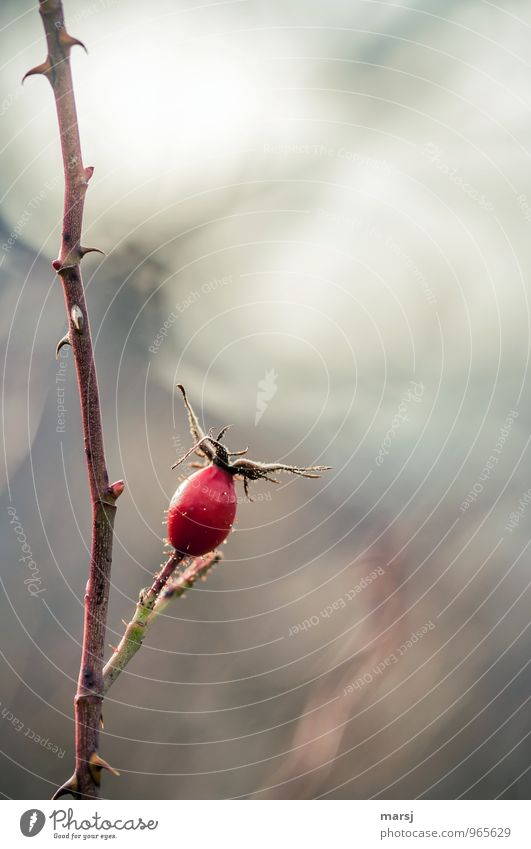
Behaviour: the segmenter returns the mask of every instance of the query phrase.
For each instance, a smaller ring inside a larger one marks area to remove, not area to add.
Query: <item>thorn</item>
[[[127,622],[122,618],[121,620],[123,625],[127,628],[129,623]]]
[[[72,306],[70,313],[72,322],[77,332],[81,333],[83,332],[84,320],[83,314],[79,306],[76,304]]]
[[[105,255],[104,251],[94,247],[88,247],[80,246],[79,251],[81,258],[82,258],[87,254],[91,252],[97,252],[100,254],[105,256]]]
[[[93,166],[89,166],[84,169],[86,181],[88,182],[91,178],[93,175],[94,171],[94,167]]]
[[[78,784],[76,775],[75,773],[69,780],[59,787],[52,797],[52,800],[56,800],[60,798],[65,795],[70,795],[74,798],[77,799],[81,798],[78,792]]]
[[[62,268],[62,264],[60,259],[54,259],[51,264],[55,271],[59,272]]]
[[[26,72],[21,81],[21,85],[29,77],[33,75],[43,75],[47,76],[51,70],[51,64],[48,56],[42,64],[38,65]]]
[[[71,345],[70,337],[68,331],[59,341],[57,344],[56,349],[56,359],[58,359],[61,348],[67,345]]]
[[[88,53],[87,49],[83,42],[71,36],[65,29],[61,29],[58,36],[59,43],[66,48],[70,48],[74,46],[80,46],[84,49],[85,53],[89,54]]]
[[[103,731],[105,726],[104,725],[103,714],[100,714],[100,727]]]
[[[111,644],[109,644],[109,646],[115,654],[116,653],[118,652],[118,647],[114,646]]]
[[[90,756],[89,761],[89,769],[96,784],[99,786],[101,779],[101,770],[106,769],[114,775],[119,776],[120,774],[117,770],[111,767],[106,761],[102,759],[95,750]]]

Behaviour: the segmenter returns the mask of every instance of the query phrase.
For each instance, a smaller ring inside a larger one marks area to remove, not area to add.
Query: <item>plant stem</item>
[[[182,596],[185,591],[193,586],[198,578],[205,579],[207,572],[223,558],[220,552],[214,552],[204,557],[194,559],[179,576],[171,579],[171,575],[183,558],[176,553],[169,558],[159,575],[150,588],[142,590],[132,619],[127,625],[123,636],[113,655],[104,668],[104,693],[106,693],[140,648],[148,630],[156,619],[165,609],[172,599]]]
[[[174,571],[183,558],[177,553],[172,554],[149,588],[141,592],[135,613],[116,651],[103,669],[116,501],[125,488],[122,480],[109,486],[104,449],[100,404],[88,313],[80,267],[83,256],[94,248],[82,247],[81,240],[85,193],[94,169],[83,165],[69,57],[71,48],[80,42],[67,34],[61,0],[39,0],[39,9],[45,30],[48,52],[45,62],[28,72],[25,77],[40,73],[48,78],[53,90],[58,118],[65,178],[65,191],[60,256],[52,264],[62,283],[70,332],[58,345],[71,344],[76,366],[92,512],[92,533],[90,566],[84,601],[84,627],[82,653],[75,702],[76,754],[75,773],[55,792],[53,799],[68,794],[81,799],[100,798],[101,770],[105,768],[115,772],[98,754],[102,702],[106,692],[141,646],[147,630],[173,597],[179,597],[222,558],[219,552],[194,559],[180,575],[172,579]]]
[[[84,602],[84,630],[81,663],[75,700],[76,748],[75,773],[68,786],[82,798],[98,798],[101,768],[93,761],[98,751],[101,704],[103,697],[103,664],[116,499],[124,489],[121,481],[109,488],[104,449],[100,405],[88,314],[79,262],[87,251],[81,244],[84,198],[93,169],[83,165],[69,57],[71,47],[81,43],[69,36],[65,27],[61,0],[40,0],[39,9],[45,30],[48,52],[45,62],[25,75],[44,74],[51,83],[55,99],[61,142],[65,182],[65,190],[60,255],[53,265],[62,283],[69,325],[69,339],[74,354],[81,407],[85,451],[92,508],[92,539],[89,575]]]

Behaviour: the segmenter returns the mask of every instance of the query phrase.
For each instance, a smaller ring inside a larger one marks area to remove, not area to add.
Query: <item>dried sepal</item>
[[[243,480],[245,495],[252,501],[249,494],[248,481],[262,479],[278,485],[279,481],[270,476],[277,471],[307,478],[319,478],[322,471],[330,470],[331,466],[319,465],[305,467],[281,463],[267,463],[251,460],[242,456],[247,453],[248,447],[238,451],[230,451],[220,442],[231,425],[224,426],[219,433],[216,440],[212,435],[212,429],[205,434],[189,401],[183,386],[179,383],[177,387],[181,392],[188,416],[191,434],[194,440],[194,445],[172,465],[173,470],[193,453],[206,456],[207,460],[224,468],[232,474]],[[197,462],[193,464],[194,468],[198,466]],[[240,458],[232,461],[232,457]]]

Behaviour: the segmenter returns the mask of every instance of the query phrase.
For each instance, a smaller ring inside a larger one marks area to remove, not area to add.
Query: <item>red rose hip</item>
[[[224,541],[232,529],[236,511],[236,496],[233,475],[225,469],[215,464],[199,470],[182,482],[173,496],[168,511],[168,538],[172,546],[184,555],[199,556],[213,550]]]

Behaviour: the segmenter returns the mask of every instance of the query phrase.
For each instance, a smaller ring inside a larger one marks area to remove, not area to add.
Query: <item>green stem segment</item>
[[[121,640],[113,655],[104,668],[104,693],[106,693],[141,647],[147,632],[157,618],[166,608],[173,598],[178,598],[194,585],[198,578],[204,579],[209,571],[222,557],[221,552],[214,552],[203,557],[194,559],[177,577],[170,577],[182,558],[176,554],[171,556],[150,588],[142,590],[132,619],[128,624]]]

